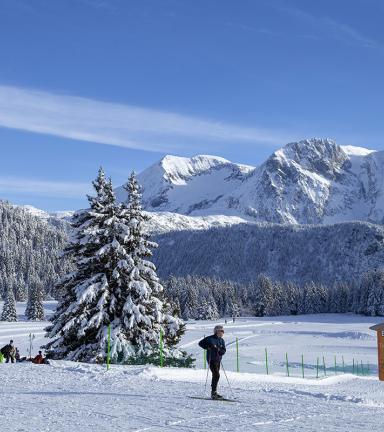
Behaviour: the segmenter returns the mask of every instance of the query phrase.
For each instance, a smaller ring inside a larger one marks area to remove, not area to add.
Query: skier
[[[11,339],[10,344],[6,345],[2,348],[1,347],[1,352],[6,359],[6,363],[9,363],[10,358],[12,363],[14,363],[15,359],[14,361],[13,353],[14,349],[13,340],[12,341]]]
[[[211,387],[212,385],[211,399],[222,399],[223,397],[217,393],[217,385],[220,378],[220,368],[221,358],[226,352],[225,342],[222,337],[224,333],[223,326],[217,325],[214,329],[214,334],[203,339],[199,342],[199,346],[207,351],[206,355],[209,366],[212,373],[212,380]]]

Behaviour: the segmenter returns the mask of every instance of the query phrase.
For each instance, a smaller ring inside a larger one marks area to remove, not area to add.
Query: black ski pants
[[[14,362],[14,357],[10,354],[12,353],[7,352],[9,353],[5,353],[4,356],[5,360],[6,358],[6,362],[4,363],[9,363],[9,361],[10,359],[13,364]]]
[[[219,381],[220,377],[220,362],[216,361],[211,361],[209,366],[212,373],[212,382],[211,384],[212,388],[212,392],[216,391],[217,389],[217,385]]]

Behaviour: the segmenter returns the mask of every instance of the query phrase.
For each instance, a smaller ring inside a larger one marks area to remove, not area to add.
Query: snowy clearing
[[[75,427],[82,431],[226,431],[277,430],[382,431],[381,418],[384,407],[384,383],[377,379],[377,355],[375,333],[368,328],[380,319],[351,315],[324,315],[266,318],[239,318],[223,326],[227,332],[223,335],[229,349],[223,359],[233,391],[242,403],[238,404],[188,399],[188,395],[203,396],[206,376],[205,369],[184,369],[130,366],[112,366],[109,372],[106,367],[54,360],[51,365],[17,364],[0,364],[0,372],[2,380],[0,413],[2,429],[12,431],[67,431]],[[255,374],[231,371],[236,351],[236,336],[239,340],[239,351],[245,356],[265,362],[265,347],[271,364],[283,362],[288,354],[291,371],[296,371],[293,365],[304,357],[307,364],[312,364],[320,356],[324,356],[331,367],[335,354],[339,360],[343,354],[346,364],[355,359],[370,364],[370,376],[355,375],[338,372],[337,376],[327,369],[327,378],[316,379],[314,374],[305,379],[300,376],[300,368],[288,378],[283,367],[270,371],[271,375],[262,372]],[[29,332],[36,335],[33,355],[37,353],[39,344],[45,343],[43,328],[47,323],[0,323],[0,341],[1,347],[12,338],[23,356],[29,346]],[[181,346],[189,350],[195,349],[198,340],[211,333],[216,322],[201,322],[189,321]],[[232,396],[222,372],[218,391],[228,397]],[[45,302],[47,317],[55,306],[55,302]],[[19,319],[23,319],[24,305],[18,302]],[[202,368],[203,360],[199,357],[196,365]]]

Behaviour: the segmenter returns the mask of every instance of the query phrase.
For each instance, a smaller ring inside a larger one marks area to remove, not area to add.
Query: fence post
[[[369,361],[367,362],[368,366],[368,375],[370,375],[369,368]]]
[[[286,352],[286,359],[287,371],[287,375],[289,378],[289,364],[288,359],[288,355]]]
[[[238,338],[236,338],[236,342],[237,358],[237,372],[239,372],[239,359],[238,344]]]
[[[336,360],[336,356],[334,356],[335,362],[335,375],[337,375],[337,371]]]
[[[343,370],[345,375],[345,368],[344,357],[342,355],[343,366]]]
[[[361,360],[362,375],[364,376],[363,363]]]
[[[353,373],[354,375],[355,366],[355,362],[353,358]]]
[[[319,359],[317,356],[317,373],[316,377],[318,380],[318,376],[319,364]]]
[[[325,378],[326,376],[326,369],[324,357],[323,355],[323,360],[324,374]]]
[[[206,369],[206,351],[204,348],[204,369]],[[204,337],[205,339],[205,334]]]
[[[110,349],[110,338],[111,328],[111,324],[109,324],[109,328],[108,343],[107,360],[107,371],[109,371],[109,365]]]
[[[162,334],[162,329],[160,329],[160,366],[163,367],[163,351]]]
[[[358,376],[358,360],[356,363],[356,370]]]
[[[304,379],[304,366],[303,359],[303,355],[301,356],[302,358],[302,373]]]
[[[265,348],[266,360],[266,370],[268,376],[268,361],[267,352],[267,348]]]

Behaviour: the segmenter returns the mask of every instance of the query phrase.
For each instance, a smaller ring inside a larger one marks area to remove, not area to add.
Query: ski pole
[[[209,354],[208,365],[206,379],[204,394],[203,398],[205,398],[206,391],[207,385],[208,376],[208,372],[210,368],[211,351],[212,350],[209,350]]]
[[[226,377],[229,387],[230,388],[233,399],[236,399],[233,392],[228,379],[225,369],[220,356],[218,352],[217,351],[218,358],[219,356],[220,364],[222,365],[224,373]]]

